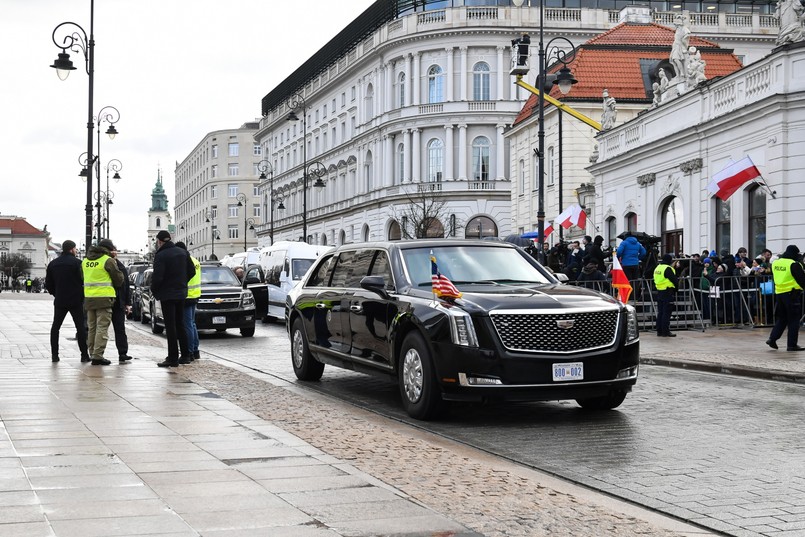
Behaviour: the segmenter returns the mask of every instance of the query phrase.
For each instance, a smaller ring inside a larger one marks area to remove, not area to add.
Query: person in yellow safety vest
[[[118,268],[116,260],[110,256],[110,250],[117,250],[110,239],[101,239],[97,245],[91,247],[86,259],[82,263],[82,267],[84,283],[84,308],[87,314],[88,336],[87,346],[90,359],[92,365],[109,365],[111,362],[103,357],[108,340],[108,329],[112,319],[112,309],[116,299],[115,287],[120,287],[124,282],[124,275]],[[87,361],[82,358],[82,362]]]
[[[188,290],[184,308],[184,323],[188,341],[188,352],[192,354],[194,361],[200,359],[199,342],[199,336],[195,321],[195,313],[198,300],[201,295],[201,271],[200,262],[192,256],[189,257],[192,262],[195,269],[195,274],[188,282]],[[174,244],[183,250],[187,250],[186,245],[180,241]]]
[[[766,344],[773,349],[777,349],[777,341],[782,335],[786,328],[788,328],[787,341],[787,351],[804,351],[805,347],[798,346],[798,335],[802,310],[802,298],[805,287],[805,273],[799,248],[795,245],[789,245],[779,259],[772,263],[771,270],[773,276],[776,305],[775,314],[776,320]]]
[[[676,337],[676,335],[670,331],[670,322],[674,299],[675,292],[678,287],[678,279],[674,267],[672,266],[673,258],[671,254],[667,253],[662,258],[661,263],[657,265],[653,273],[654,281],[657,291],[657,305],[656,328],[658,337]]]

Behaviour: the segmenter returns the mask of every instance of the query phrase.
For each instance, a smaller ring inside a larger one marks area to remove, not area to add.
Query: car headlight
[[[450,319],[451,333],[451,337],[454,344],[471,347],[478,347],[478,340],[471,316],[466,312],[458,308],[449,308],[446,310]]]
[[[247,307],[254,306],[255,302],[254,301],[254,297],[251,291],[247,290],[243,292],[241,299],[241,307]]]
[[[627,318],[626,341],[628,343],[635,341],[639,338],[639,334],[637,316],[636,309],[630,305],[626,305]]]

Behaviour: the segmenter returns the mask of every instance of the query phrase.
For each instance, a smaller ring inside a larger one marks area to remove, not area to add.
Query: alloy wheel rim
[[[300,331],[296,331],[294,334],[293,345],[293,361],[296,368],[302,368],[302,359],[304,344],[303,346],[302,336]]]
[[[422,394],[423,380],[422,361],[417,349],[409,349],[404,357],[403,366],[403,378],[404,390],[409,401],[413,403],[418,402]]]

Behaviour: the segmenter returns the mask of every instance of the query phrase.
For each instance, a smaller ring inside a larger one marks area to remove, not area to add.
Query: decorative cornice
[[[703,165],[703,162],[701,158],[695,158],[690,160],[682,162],[679,166],[679,168],[683,173],[688,174],[702,169]]]
[[[654,184],[656,180],[656,173],[648,173],[638,176],[637,177],[637,184],[644,187],[650,185]]]

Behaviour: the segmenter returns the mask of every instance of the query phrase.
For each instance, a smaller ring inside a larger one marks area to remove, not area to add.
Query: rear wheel
[[[399,386],[404,409],[412,418],[423,420],[431,419],[441,413],[445,407],[437,381],[430,353],[424,340],[418,332],[411,332],[404,339],[401,350],[401,362],[399,368]]]
[[[296,319],[293,324],[291,335],[291,346],[292,362],[295,374],[299,380],[314,381],[319,380],[323,374],[324,364],[316,360],[310,353],[306,336],[304,332],[303,323],[301,319]]]
[[[256,327],[253,326],[249,327],[241,328],[240,331],[241,336],[246,337],[252,337],[255,332],[255,328]]]
[[[621,405],[628,393],[624,390],[615,389],[603,396],[576,400],[577,402],[582,408],[592,410],[608,410],[616,408]]]

